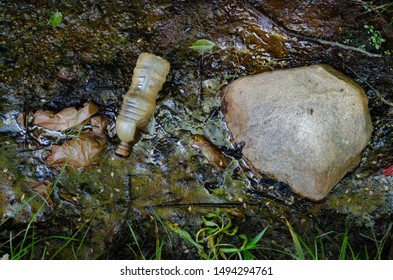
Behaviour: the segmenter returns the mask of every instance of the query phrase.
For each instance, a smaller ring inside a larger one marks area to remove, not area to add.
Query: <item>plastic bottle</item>
[[[124,96],[123,103],[119,114],[116,121],[116,129],[120,142],[116,148],[115,153],[120,156],[124,157],[128,157],[130,153],[131,144],[134,139],[134,136],[137,128],[141,128],[147,125],[155,109],[156,103],[156,98],[164,83],[170,67],[170,63],[166,60],[162,58],[149,53],[141,53],[135,66],[130,89],[128,91]]]

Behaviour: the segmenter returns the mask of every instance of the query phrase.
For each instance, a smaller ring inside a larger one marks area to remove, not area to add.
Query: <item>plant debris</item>
[[[91,102],[85,102],[84,107],[78,110],[74,107],[68,107],[57,113],[55,113],[52,111],[44,110],[40,110],[36,111],[33,115],[33,124],[47,128],[63,132],[68,129],[75,127],[84,123],[93,115],[98,112],[98,106]]]
[[[81,132],[80,136],[75,139],[70,140],[66,142],[62,145],[55,145],[50,154],[46,159],[46,163],[51,166],[60,167],[66,163],[73,166],[77,168],[82,168],[99,163],[99,154],[105,149],[107,142],[106,137],[100,136],[91,131]]]
[[[226,156],[221,153],[219,149],[203,136],[201,135],[195,135],[193,138],[193,142],[192,146],[200,150],[205,158],[211,163],[218,168],[222,170],[223,170],[227,167],[230,162],[230,161]]]
[[[43,181],[38,183],[31,187],[33,191],[34,191],[43,196],[50,206],[53,205],[53,202],[50,196],[52,192],[53,182],[49,180],[45,180]]]

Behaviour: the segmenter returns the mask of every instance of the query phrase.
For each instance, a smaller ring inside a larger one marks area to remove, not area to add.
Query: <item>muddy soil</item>
[[[286,220],[311,248],[324,232],[325,258],[334,259],[339,257],[343,233],[347,232],[352,249],[362,258],[388,258],[391,244],[393,213],[393,179],[380,171],[393,164],[393,92],[392,27],[388,23],[392,15],[391,10],[367,12],[357,1],[257,1],[187,1],[127,1],[67,1],[63,3],[40,1],[34,4],[23,1],[2,1],[0,5],[1,36],[0,120],[0,256],[10,253],[12,258],[34,258],[127,259],[156,258],[157,241],[163,245],[161,259],[200,259],[197,249],[188,243],[169,227],[169,223],[187,231],[194,237],[202,225],[202,216],[217,209],[237,214],[232,218],[239,231],[252,238],[268,226],[261,243],[265,249],[254,251],[256,257],[262,259],[287,259],[295,251]],[[232,143],[221,112],[220,88],[240,76],[279,69],[320,63],[329,64],[356,80],[367,92],[374,129],[372,139],[364,152],[361,165],[347,175],[321,203],[314,203],[297,196],[284,184],[265,177],[258,180],[241,159],[241,143]],[[50,131],[34,127],[31,123],[31,115],[39,109],[58,111],[71,106],[81,108],[86,101],[94,102],[99,108],[98,114],[110,120],[107,135],[108,143],[96,165],[78,169],[71,166],[51,167],[45,161],[53,145],[67,141],[76,135],[63,135],[60,139]],[[123,95],[130,85],[133,69],[140,52],[151,52],[168,60],[172,64],[169,77],[157,99],[157,107],[148,127],[140,132],[130,157],[125,159],[115,156],[114,149],[118,141],[114,129],[115,117],[119,111]],[[365,24],[374,26],[386,40],[378,50],[370,43]],[[201,54],[189,48],[197,39],[207,39],[217,44],[210,52]],[[48,19],[57,10],[64,15],[59,27],[48,25]],[[37,188],[41,182],[53,182],[49,197]],[[237,234],[232,241],[239,247],[243,242]],[[17,119],[24,112],[25,127]],[[225,168],[217,162],[217,158],[226,163]]]

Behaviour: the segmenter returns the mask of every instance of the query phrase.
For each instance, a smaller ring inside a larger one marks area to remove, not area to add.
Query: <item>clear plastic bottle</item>
[[[137,128],[141,128],[147,125],[155,109],[156,103],[156,98],[158,93],[161,89],[165,81],[170,68],[170,64],[167,60],[149,53],[142,53],[139,57],[135,66],[130,89],[128,91],[124,96],[123,103],[119,114],[116,121],[116,129],[120,142],[116,148],[115,153],[120,156],[125,157],[129,156],[132,142]]]

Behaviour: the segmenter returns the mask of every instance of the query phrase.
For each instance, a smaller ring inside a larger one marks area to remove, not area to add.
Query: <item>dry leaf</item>
[[[23,112],[19,114],[17,118],[17,122],[24,128],[26,128],[25,120],[26,118],[26,112]]]
[[[106,118],[102,116],[95,116],[90,119],[91,127],[92,125],[92,130],[95,134],[100,135],[104,135],[107,131],[107,127],[109,123],[109,120]]]
[[[92,132],[82,132],[77,140],[74,139],[69,141],[60,146],[59,145],[55,145],[50,154],[46,160],[46,163],[52,166],[62,166],[66,162],[68,157],[68,164],[73,166],[77,168],[81,168],[89,166],[98,163],[99,158],[99,154],[105,149],[107,143],[107,139],[105,137],[101,137]]]
[[[37,184],[32,187],[33,190],[38,193],[45,198],[49,205],[53,205],[53,202],[51,198],[50,197],[51,191],[53,186],[53,182],[49,180],[44,180],[44,181]]]
[[[230,162],[230,161],[226,156],[221,153],[219,149],[203,136],[199,135],[195,135],[193,138],[193,142],[192,146],[193,146],[201,150],[203,155],[206,159],[217,167],[223,170],[227,167]]]
[[[84,107],[78,110],[73,107],[66,108],[59,112],[55,113],[51,111],[43,110],[39,110],[33,114],[34,119],[33,124],[47,128],[64,132],[66,129],[74,127],[79,125],[83,123],[89,119],[93,115],[97,112],[99,108],[94,103],[90,102],[85,102]]]

